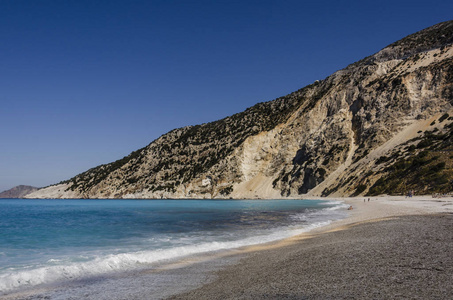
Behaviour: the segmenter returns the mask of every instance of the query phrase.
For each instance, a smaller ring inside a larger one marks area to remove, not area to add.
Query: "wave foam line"
[[[131,270],[152,263],[165,260],[180,258],[185,256],[214,251],[224,250],[265,243],[287,238],[296,235],[330,224],[332,221],[324,221],[315,223],[300,229],[274,232],[266,236],[256,236],[236,241],[218,242],[212,242],[189,246],[184,246],[167,249],[163,249],[151,251],[144,251],[111,255],[104,257],[99,257],[89,262],[66,264],[68,265],[47,266],[25,271],[14,272],[0,275],[0,291],[5,292],[9,292],[19,288],[54,282],[98,275],[109,273],[115,271],[122,271]]]

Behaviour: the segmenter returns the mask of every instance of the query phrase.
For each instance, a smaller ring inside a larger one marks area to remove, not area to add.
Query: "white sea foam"
[[[180,246],[167,249],[122,253],[120,254],[100,255],[88,261],[76,262],[70,262],[57,259],[50,259],[45,266],[36,267],[32,269],[13,270],[0,274],[0,291],[7,292],[20,288],[25,287],[48,283],[106,274],[116,271],[126,271],[145,267],[149,264],[213,251],[217,251],[270,242],[286,238],[306,232],[322,226],[330,224],[332,219],[337,219],[341,216],[335,214],[333,211],[338,209],[337,206],[318,210],[311,210],[302,214],[293,216],[295,220],[307,223],[307,225],[300,227],[293,226],[282,228],[277,228],[265,235],[256,235],[246,238],[230,241],[211,241],[192,245]]]
[[[343,201],[337,200],[329,200],[331,201],[326,201],[318,204],[323,205],[327,205],[325,206],[329,205],[330,206],[334,205],[335,206],[330,208],[336,209],[341,208],[345,206],[347,206]]]

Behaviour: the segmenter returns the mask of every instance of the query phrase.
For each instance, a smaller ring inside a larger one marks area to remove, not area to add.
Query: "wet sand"
[[[386,197],[363,202],[363,199],[346,199],[347,203],[354,205],[351,217],[321,229],[275,244],[249,248],[250,253],[237,264],[231,265],[216,273],[216,279],[195,290],[174,296],[169,299],[453,299],[453,199],[434,199],[430,197],[421,197],[409,199],[398,197]]]

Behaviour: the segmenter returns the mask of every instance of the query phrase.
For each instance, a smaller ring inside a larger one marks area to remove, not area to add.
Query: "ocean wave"
[[[65,252],[57,251],[34,257],[32,252],[31,259],[23,263],[17,264],[10,263],[0,270],[0,294],[38,285],[99,276],[109,276],[112,272],[136,270],[142,268],[152,268],[152,263],[163,263],[167,260],[179,259],[186,256],[230,249],[276,241],[306,232],[318,227],[324,226],[346,215],[345,204],[340,201],[327,201],[322,207],[310,206],[296,211],[272,212],[272,208],[264,214],[259,208],[258,212],[245,210],[243,214],[235,214],[230,218],[224,218],[222,226],[213,226],[214,230],[209,230],[212,221],[206,223],[204,219],[196,218],[189,225],[193,225],[195,230],[183,231],[163,231],[137,238],[130,235],[127,241],[123,240],[121,244],[109,244],[103,247],[86,247],[70,248]],[[255,226],[248,227],[249,223]]]
[[[322,226],[328,225],[332,222],[329,220],[312,223],[299,229],[291,229],[277,230],[265,236],[260,235],[232,241],[216,241],[187,246],[182,246],[166,249],[125,253],[112,255],[100,256],[89,261],[74,263],[67,263],[59,265],[54,265],[59,261],[55,258],[48,261],[48,265],[26,270],[12,270],[6,273],[0,274],[0,291],[5,292],[9,292],[20,288],[33,286],[43,284],[106,274],[117,271],[127,271],[146,266],[150,264],[167,260],[177,259],[182,257],[216,251],[232,249],[246,246],[276,241],[306,232]]]
[[[323,202],[319,203],[319,205],[325,205],[323,206],[329,205],[329,206],[333,205],[337,206],[343,204],[344,204],[344,202],[340,200],[330,200]]]
[[[315,222],[319,220],[323,220],[328,219],[333,220],[341,218],[345,216],[344,209],[350,207],[341,201],[329,201],[321,204],[324,205],[329,205],[330,207],[319,209],[308,209],[302,213],[296,214],[290,217],[294,220],[301,222]]]

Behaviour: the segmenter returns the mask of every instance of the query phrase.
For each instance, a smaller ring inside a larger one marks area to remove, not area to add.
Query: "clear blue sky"
[[[64,180],[92,167],[121,158],[174,128],[213,121],[243,110],[259,102],[275,99],[325,77],[407,35],[432,25],[453,18],[453,1],[265,1],[170,1],[82,1],[0,0],[0,191],[22,184],[44,186]]]

